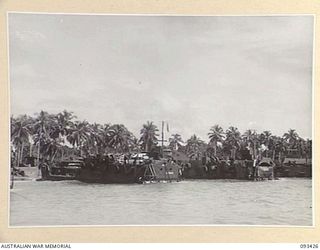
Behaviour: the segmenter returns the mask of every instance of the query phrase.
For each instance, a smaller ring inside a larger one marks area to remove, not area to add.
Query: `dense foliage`
[[[159,130],[153,122],[148,121],[142,125],[139,138],[135,137],[123,124],[104,124],[90,123],[86,121],[78,121],[73,113],[65,110],[57,114],[52,114],[42,111],[34,117],[24,115],[16,117],[11,117],[11,145],[12,159],[15,165],[20,165],[27,156],[46,159],[52,161],[71,155],[85,156],[94,154],[117,153],[123,154],[132,152],[145,151],[149,152],[158,145]],[[203,155],[216,156],[220,158],[228,158],[239,159],[249,152],[252,157],[263,156],[272,158],[275,160],[281,160],[287,156],[311,158],[312,145],[311,140],[306,140],[300,137],[294,129],[291,129],[282,136],[278,136],[272,135],[270,131],[266,131],[259,133],[250,129],[241,134],[237,128],[232,126],[225,131],[218,125],[213,125],[208,132],[208,143],[201,139],[196,135],[192,135],[185,143],[180,134],[173,134],[169,139],[169,147],[173,150],[177,150],[183,152],[191,158],[198,158]]]

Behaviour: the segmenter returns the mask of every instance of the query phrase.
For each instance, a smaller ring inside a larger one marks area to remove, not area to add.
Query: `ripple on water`
[[[15,183],[15,188],[11,191],[10,224],[14,226],[47,225],[138,225],[151,224],[160,225],[183,224],[208,224],[255,225],[297,225],[308,226],[312,225],[312,183],[311,179],[287,179],[276,181],[253,182],[230,180],[188,180],[180,182],[143,185],[133,184],[89,184],[76,181],[68,181],[54,182],[46,181],[42,182],[28,181]]]

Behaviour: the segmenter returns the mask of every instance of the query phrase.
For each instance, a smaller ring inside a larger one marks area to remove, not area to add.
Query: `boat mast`
[[[161,136],[161,152],[163,158],[163,153],[164,139],[164,121],[162,121],[162,125]]]

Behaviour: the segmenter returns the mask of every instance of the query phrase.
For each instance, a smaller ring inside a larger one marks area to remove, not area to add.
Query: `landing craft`
[[[121,155],[116,157],[111,154],[101,156],[99,155],[82,158],[75,160],[64,161],[58,164],[49,164],[43,163],[41,166],[42,180],[50,180],[54,181],[65,180],[78,180],[83,182],[92,183],[147,183],[180,181],[179,166],[169,157],[165,157],[163,158],[153,154],[152,156],[148,153],[137,153],[129,155]]]
[[[253,179],[256,180],[266,180],[264,179],[273,180],[274,178],[274,170],[275,164],[272,160],[271,158],[265,158],[267,157],[263,158],[262,159],[262,160],[257,164],[255,176],[253,176]]]
[[[162,158],[156,157],[144,152],[145,153],[138,153],[130,155],[123,155],[117,159],[110,155],[102,157],[97,156],[84,159],[79,176],[78,180],[85,182],[108,183],[151,183],[165,181],[179,181],[179,166],[173,162],[173,160],[169,158]]]
[[[165,182],[180,181],[180,173],[181,173],[179,165],[172,159],[172,151],[164,148],[164,122],[162,122],[161,147],[154,147],[154,150],[150,152],[144,152],[129,154],[124,154],[117,157],[112,155],[102,156],[104,157],[97,156],[85,159],[80,171],[78,180],[85,182],[110,183],[150,183]]]
[[[254,162],[251,158],[246,159],[228,160],[221,160],[216,157],[205,157],[205,156],[200,159],[194,159],[184,163],[183,172],[182,176],[186,179],[226,179],[249,180],[269,180],[274,179],[274,169],[275,165],[273,161],[269,158],[262,158],[262,160],[258,162]]]

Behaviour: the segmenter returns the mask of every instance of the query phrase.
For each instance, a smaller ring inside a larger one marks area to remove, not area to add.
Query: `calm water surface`
[[[16,182],[14,188],[11,192],[10,226],[63,225],[124,225],[129,224],[133,225],[150,224],[156,225],[165,224],[203,224],[290,225],[297,225],[308,226],[312,225],[312,179],[283,179],[275,181],[251,182],[228,180],[189,180],[176,183],[140,184],[87,184],[76,181],[65,181],[57,182],[45,181],[41,182],[31,181],[24,181]]]

